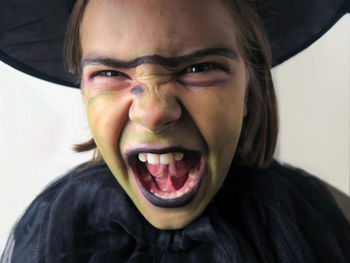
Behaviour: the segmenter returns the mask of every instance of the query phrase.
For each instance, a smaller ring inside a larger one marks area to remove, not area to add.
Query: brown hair
[[[80,25],[83,18],[84,12],[89,0],[77,0],[73,8],[68,25],[66,33],[64,47],[64,51],[65,65],[69,72],[74,74],[76,78],[76,84],[80,83],[81,73],[81,69],[80,62],[81,64],[82,51],[80,39]],[[77,152],[84,152],[94,150],[92,158],[86,166],[82,167],[82,170],[91,166],[99,162],[104,161],[98,150],[93,137],[91,139],[83,143],[77,144],[73,146],[73,150]]]
[[[278,131],[278,117],[277,102],[271,74],[272,60],[270,47],[265,30],[263,26],[263,22],[257,12],[254,0],[221,0],[230,7],[236,25],[238,46],[241,55],[243,56],[249,76],[249,80],[246,99],[247,107],[247,114],[243,121],[243,125],[241,135],[233,162],[233,165],[244,165],[262,167],[267,167],[272,161],[276,146]]]
[[[241,133],[235,156],[233,160],[233,165],[244,165],[262,167],[267,167],[272,161],[276,145],[278,130],[278,122],[276,98],[271,75],[271,52],[265,31],[253,1],[243,0],[220,0],[230,7],[235,25],[238,32],[237,36],[238,46],[240,53],[244,59],[249,76],[249,81],[246,100],[247,102],[247,114],[244,119]],[[84,12],[89,0],[77,0],[72,12],[66,35],[65,46],[65,52],[66,64],[69,71],[75,74],[79,80],[81,73],[81,68],[80,64],[82,51],[80,40],[80,26]],[[97,149],[95,142],[92,139],[87,142],[75,145],[74,150],[79,152],[95,150],[95,154],[90,163],[90,165],[103,160]]]

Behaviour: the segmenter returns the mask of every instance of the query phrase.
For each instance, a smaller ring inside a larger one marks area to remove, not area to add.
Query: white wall
[[[90,158],[90,154],[77,154],[72,151],[72,145],[82,142],[90,137],[88,126],[84,111],[84,107],[81,99],[80,90],[63,87],[39,80],[17,71],[0,62],[0,144],[1,148],[0,157],[0,254],[2,253],[7,237],[12,226],[28,205],[39,192],[51,181],[58,176],[63,174],[69,169]]]
[[[0,254],[3,249],[11,227],[26,207],[41,190],[52,180],[74,166],[90,158],[89,154],[74,154],[70,146],[90,138],[79,90],[62,87],[38,80],[8,67],[0,62],[0,144],[1,148],[0,157]],[[279,96],[281,123],[281,130],[277,155],[279,159],[301,167],[327,181],[343,192],[349,194],[349,101],[350,15],[344,18],[318,42],[298,56],[277,67],[273,72]]]
[[[326,34],[309,48],[273,70],[274,77],[279,100],[280,120],[280,129],[278,153],[279,159],[301,167],[325,180],[344,193],[350,195],[349,167],[350,125],[350,107],[349,103],[350,97],[350,15],[346,15]]]

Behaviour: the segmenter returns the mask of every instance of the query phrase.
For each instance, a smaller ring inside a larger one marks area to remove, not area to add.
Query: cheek
[[[211,117],[202,123],[203,131],[205,134],[210,152],[209,156],[211,165],[211,168],[215,170],[215,174],[226,174],[229,167],[232,161],[240,135],[243,116],[243,103],[239,100],[234,99],[228,100],[226,98],[222,98],[222,100],[213,107],[213,112],[207,111],[203,113]]]
[[[188,110],[190,114],[206,141],[210,150],[221,148],[235,148],[231,145],[237,140],[240,133],[243,118],[244,106],[244,92],[236,92],[224,90],[222,92],[218,90],[214,91],[206,91],[202,90],[192,99]]]
[[[123,167],[121,159],[119,146],[118,144],[120,135],[124,125],[128,117],[128,111],[130,103],[129,99],[123,94],[112,92],[103,92],[91,98],[86,97],[85,101],[86,105],[86,110],[90,128],[95,141],[101,154],[106,162],[118,169],[117,166]]]
[[[215,86],[207,88],[191,89],[184,98],[189,109],[191,116],[200,130],[208,145],[209,151],[215,151],[218,158],[225,158],[225,155],[232,155],[228,157],[229,159],[233,155],[238,141],[244,116],[245,102],[245,95],[247,83],[247,76],[244,64],[242,60],[234,67],[233,72],[227,80]]]
[[[195,91],[197,94],[189,99],[186,107],[193,120],[203,136],[207,145],[209,151],[208,160],[210,166],[212,185],[220,185],[224,179],[231,164],[239,138],[244,114],[244,106],[245,86],[244,85],[229,85],[212,89],[199,89]]]

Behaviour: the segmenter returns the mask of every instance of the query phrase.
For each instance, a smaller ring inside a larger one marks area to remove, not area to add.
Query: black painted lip
[[[197,184],[191,191],[184,195],[178,198],[170,199],[163,199],[158,197],[154,195],[144,188],[142,183],[139,178],[141,176],[136,164],[138,161],[136,154],[140,153],[140,151],[135,152],[128,159],[133,171],[137,184],[140,189],[142,193],[149,202],[156,206],[163,208],[175,208],[182,207],[186,205],[192,201],[199,189],[202,182],[202,178],[204,173],[206,169],[206,161],[204,157],[200,156],[200,165],[198,173],[199,173],[199,179]],[[170,147],[171,150],[163,153],[172,152],[174,147]],[[195,151],[189,151],[193,154]],[[150,153],[147,149],[145,152]],[[178,151],[179,152],[185,152],[183,151]],[[195,153],[198,154],[198,152]]]

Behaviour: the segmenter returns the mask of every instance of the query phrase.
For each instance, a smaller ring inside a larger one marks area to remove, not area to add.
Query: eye
[[[102,71],[98,71],[91,74],[90,79],[92,79],[97,77],[112,78],[117,77],[130,78],[126,74],[119,71],[111,70],[100,70]]]
[[[186,68],[179,72],[179,75],[188,74],[204,74],[208,73],[221,72],[230,73],[230,70],[225,66],[224,65],[212,62],[206,62],[202,63],[194,64]]]
[[[217,67],[212,63],[205,62],[207,63],[203,63],[192,65],[184,69],[183,73],[200,73],[209,71],[214,69]]]
[[[185,68],[178,72],[176,76],[176,80],[181,84],[188,87],[207,87],[220,85],[226,81],[232,74],[229,66],[223,63],[213,62],[202,62],[204,63],[193,64]]]

